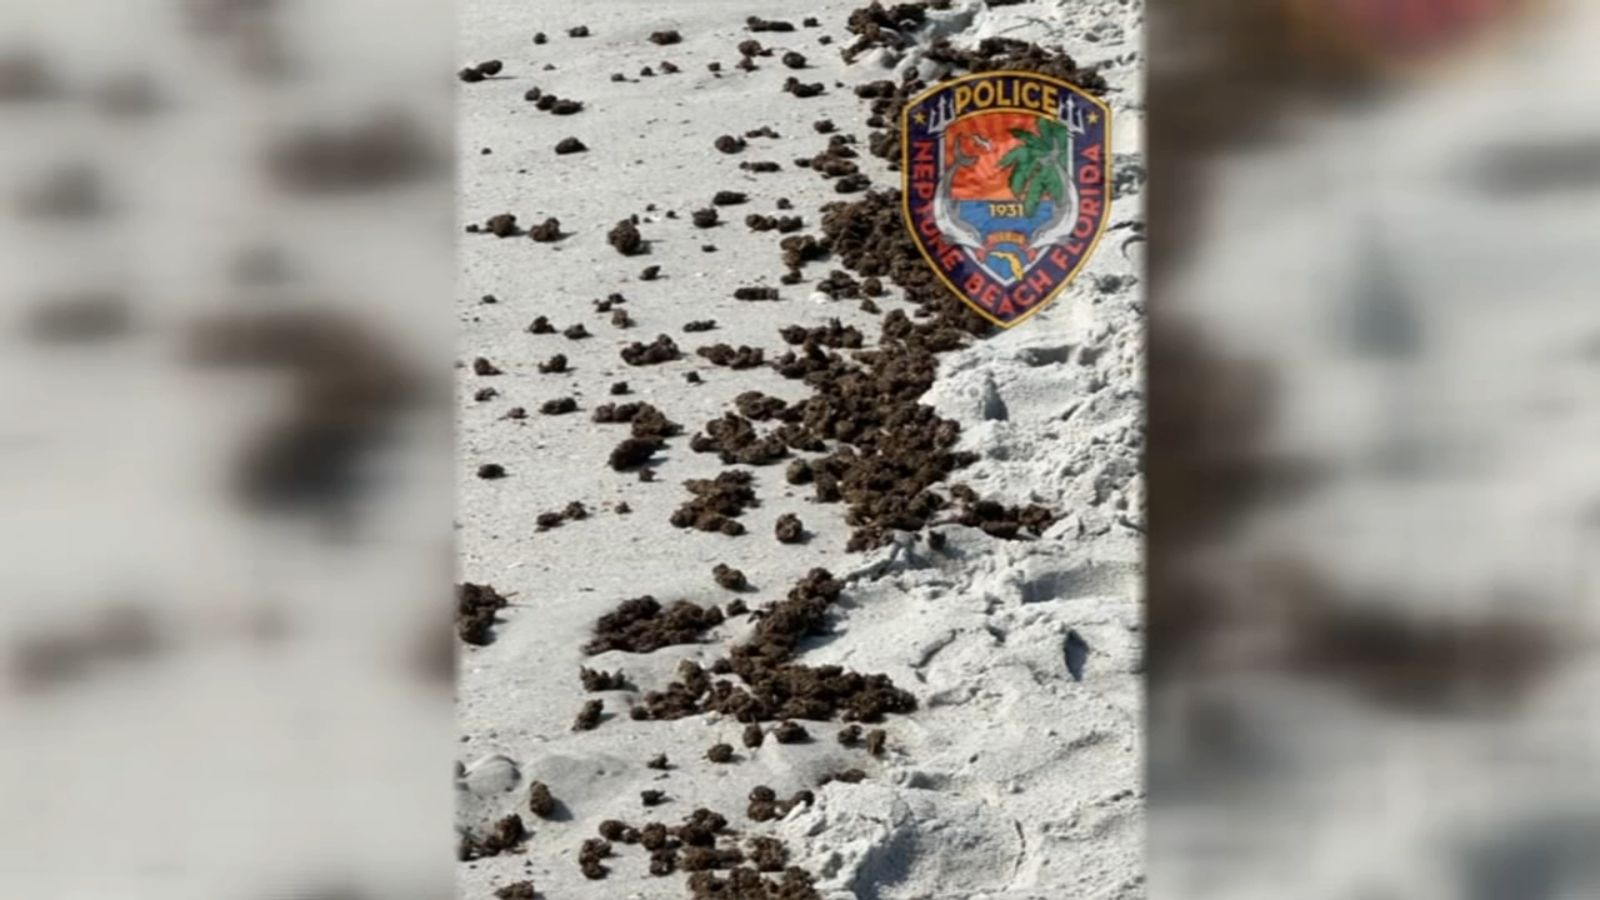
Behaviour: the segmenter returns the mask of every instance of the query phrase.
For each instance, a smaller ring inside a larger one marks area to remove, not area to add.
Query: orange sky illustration
[[[952,196],[959,200],[1016,200],[1009,186],[1009,170],[1000,165],[1000,159],[1020,142],[1009,133],[1012,128],[1020,127],[1035,131],[1034,115],[1017,112],[998,112],[969,117],[952,124],[946,132],[946,164],[952,164],[954,157],[951,145],[959,138],[965,156],[977,158],[975,163],[957,172],[952,184]],[[985,152],[971,136],[979,136],[990,142],[990,148]]]

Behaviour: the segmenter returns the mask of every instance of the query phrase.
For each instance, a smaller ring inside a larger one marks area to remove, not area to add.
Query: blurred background
[[[451,123],[453,20],[450,4],[398,0],[11,0],[0,12],[0,580],[7,593],[0,630],[0,896],[39,898],[436,898],[450,895],[451,634],[446,603],[452,562],[448,385],[452,326]]]
[[[1149,21],[1151,178],[1150,535],[1150,896],[1162,898],[1466,898],[1530,900],[1600,896],[1600,737],[1595,708],[1600,475],[1594,464],[1600,427],[1600,90],[1600,5],[1584,0],[1151,0]]]

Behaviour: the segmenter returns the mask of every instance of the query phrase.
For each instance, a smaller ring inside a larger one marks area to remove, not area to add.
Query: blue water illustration
[[[1055,204],[1049,200],[1040,201],[1032,216],[1021,216],[1021,202],[1011,201],[964,200],[957,203],[958,214],[964,222],[974,227],[985,240],[985,254],[982,264],[999,281],[1008,284],[1020,281],[1029,265],[1028,244],[1037,230],[1051,219],[1055,211]]]

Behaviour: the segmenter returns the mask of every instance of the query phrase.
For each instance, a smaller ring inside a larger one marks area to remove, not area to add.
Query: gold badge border
[[[1111,189],[1113,184],[1112,115],[1109,105],[1078,86],[1054,77],[1035,72],[1002,70],[962,76],[937,83],[910,99],[902,109],[900,117],[902,220],[919,252],[941,283],[968,306],[989,322],[1003,329],[1015,327],[1050,305],[1075,279],[1097,250],[1111,217],[1112,204]],[[924,243],[916,232],[910,210],[909,121],[910,112],[933,95],[966,81],[1011,76],[1040,80],[1065,89],[1095,105],[1103,115],[1105,158],[1103,164],[1104,210],[1090,244],[1078,262],[1049,293],[1025,313],[1008,322],[998,319],[950,282],[936,261],[930,256]]]

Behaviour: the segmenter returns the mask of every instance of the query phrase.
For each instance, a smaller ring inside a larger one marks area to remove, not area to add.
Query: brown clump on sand
[[[714,871],[696,872],[690,876],[688,884],[693,900],[721,900],[725,898],[750,898],[754,900],[820,900],[821,896],[815,889],[812,876],[804,870],[794,867],[787,868],[779,879],[767,878],[755,869],[744,866],[734,866],[725,877]]]
[[[773,731],[774,739],[781,744],[792,744],[809,742],[809,734],[804,727],[792,721],[782,721]]]
[[[720,418],[707,422],[703,431],[691,438],[690,449],[698,453],[717,453],[725,464],[769,465],[788,457],[790,449],[822,451],[826,447],[803,427],[792,424],[786,424],[764,434],[759,433],[749,418],[735,413],[726,413]]]
[[[540,781],[534,781],[530,784],[528,805],[532,814],[542,819],[547,819],[553,815],[556,810],[556,802],[550,790],[546,784]]]
[[[504,213],[495,215],[486,220],[482,226],[476,225],[469,225],[467,231],[477,233],[488,233],[500,238],[506,238],[515,236],[521,233],[517,223],[517,218],[514,214]]]
[[[608,457],[608,464],[613,470],[622,471],[637,469],[647,464],[658,450],[664,446],[664,442],[653,438],[639,438],[631,437],[625,439],[615,446]]]
[[[957,485],[951,492],[964,503],[963,510],[953,519],[957,523],[980,529],[991,536],[1006,539],[1015,539],[1024,531],[1035,536],[1041,535],[1057,518],[1052,510],[1037,504],[1030,504],[1023,506],[1007,506],[992,500],[981,499],[974,491],[964,485]]]
[[[684,820],[683,824],[670,829],[671,833],[686,845],[708,847],[714,845],[718,836],[726,832],[728,823],[724,816],[704,808],[697,808]]]
[[[759,836],[750,839],[748,857],[761,872],[772,872],[781,871],[787,866],[789,854],[780,840],[767,836]]]
[[[665,646],[698,643],[704,632],[724,621],[723,613],[716,607],[702,607],[688,601],[679,600],[664,608],[654,597],[648,595],[622,602],[613,612],[603,615],[595,626],[595,637],[584,645],[583,650],[590,655],[616,650],[634,653],[648,653]]]
[[[544,243],[553,242],[562,237],[559,220],[553,217],[548,217],[542,223],[531,228],[528,233],[531,240]]]
[[[681,352],[669,336],[662,334],[649,344],[634,342],[621,351],[621,357],[627,364],[636,366],[651,365],[675,360],[681,358]]]
[[[775,793],[770,787],[759,785],[749,793],[746,817],[755,822],[767,822],[782,818],[797,804],[796,800],[778,800]]]
[[[640,828],[640,845],[645,849],[654,853],[664,851],[673,854],[680,847],[682,842],[676,837],[674,830],[659,822],[649,822]]]
[[[883,729],[874,729],[867,734],[866,741],[866,748],[868,753],[876,757],[884,754],[886,748],[887,734]]]
[[[548,111],[555,115],[572,115],[584,109],[583,102],[568,98],[555,98],[551,95],[545,95],[537,105],[540,109]],[[547,106],[545,103],[546,99],[550,101]]]
[[[718,743],[709,748],[706,753],[706,758],[713,763],[723,764],[732,762],[734,758],[734,749],[731,744],[723,743]]]
[[[715,711],[745,723],[792,719],[825,721],[839,715],[849,721],[876,722],[889,713],[906,713],[916,708],[916,699],[883,675],[862,675],[835,665],[810,667],[789,662],[802,638],[825,632],[828,609],[844,587],[823,569],[813,569],[784,599],[768,608],[748,640],[731,648],[728,664],[731,673],[742,679],[743,687],[727,679],[714,683],[704,670],[692,663],[681,664],[677,679],[663,690],[646,692],[634,712],[638,718],[669,719]]]
[[[491,60],[458,70],[457,76],[462,82],[471,83],[480,82],[499,73],[502,69],[503,63],[498,60]]]
[[[580,667],[580,681],[586,691],[594,692],[618,690],[625,690],[630,686],[622,672],[611,672]]]
[[[691,847],[682,852],[679,864],[684,871],[699,872],[730,868],[744,862],[744,853],[736,847]]]
[[[665,446],[665,438],[681,433],[681,426],[671,421],[653,405],[646,403],[607,403],[597,407],[593,415],[593,421],[601,423],[631,423],[632,436],[618,444],[611,452],[607,463],[615,470],[622,471],[639,468],[647,464],[656,452]],[[626,393],[626,384],[620,382],[612,386],[612,393]]]
[[[604,839],[595,838],[586,840],[581,847],[578,859],[579,866],[586,878],[593,880],[603,879],[609,873],[609,869],[600,862],[612,855],[612,845]]]
[[[717,563],[712,570],[713,579],[720,587],[732,591],[741,591],[749,589],[749,583],[744,573],[723,563]]]
[[[592,418],[596,423],[624,423],[632,425],[631,432],[635,437],[652,438],[667,438],[681,433],[681,426],[667,418],[657,407],[645,402],[605,403],[595,409]],[[619,391],[613,386],[613,393],[627,393],[625,383],[621,383],[625,390]]]
[[[660,877],[669,875],[676,871],[676,865],[677,855],[676,850],[659,850],[652,853],[648,870],[651,875]]]
[[[736,519],[747,508],[756,504],[755,492],[751,487],[752,477],[749,472],[730,471],[721,473],[713,479],[693,479],[683,482],[692,496],[670,518],[671,525],[682,528],[691,527],[701,531],[718,532],[731,536],[742,535],[746,529]]]
[[[493,893],[498,900],[537,900],[538,896],[534,883],[530,880],[523,880],[502,886]]]
[[[793,514],[784,514],[777,519],[775,526],[775,535],[777,540],[782,543],[798,543],[804,540],[805,534],[803,525],[797,516]]]
[[[621,254],[627,256],[636,255],[644,251],[644,245],[643,238],[636,225],[631,219],[625,219],[617,223],[608,234],[608,242]]]
[[[538,514],[535,518],[536,531],[543,531],[553,528],[559,527],[569,521],[588,518],[588,511],[585,505],[580,501],[572,501],[560,511],[550,511]]]
[[[496,821],[487,832],[480,834],[465,832],[460,835],[457,852],[458,860],[469,861],[515,850],[525,842],[529,835],[519,815],[511,814]]]
[[[744,729],[742,735],[742,742],[747,749],[756,749],[763,745],[765,736],[764,732],[760,725],[756,723],[750,723]]]
[[[752,822],[770,822],[775,818],[779,818],[778,801],[759,801],[752,799],[750,806],[744,807],[744,814]]]
[[[463,642],[479,646],[487,645],[493,641],[492,629],[497,612],[508,605],[508,600],[489,585],[464,582],[456,586],[456,623],[458,635]]]
[[[597,699],[587,701],[574,721],[573,730],[578,731],[593,730],[601,722],[604,706],[603,701]]]
[[[781,234],[790,234],[804,227],[804,221],[799,216],[775,216],[756,214],[746,216],[745,222],[746,226],[756,232],[775,231]]]
[[[831,245],[811,235],[790,235],[779,242],[783,264],[792,271],[788,274],[795,275],[799,267],[806,263],[827,257]],[[823,224],[826,228],[826,219]]]
[[[754,15],[746,18],[746,28],[753,32],[792,32],[796,29],[792,22],[781,20],[766,20]]]
[[[807,98],[817,96],[825,92],[825,86],[820,82],[805,83],[792,76],[785,80],[782,90],[799,98]]]
[[[706,359],[715,365],[739,370],[761,367],[764,363],[764,354],[761,349],[742,345],[736,348],[726,343],[720,343],[696,349],[696,354]]]
[[[766,421],[772,419],[781,419],[788,423],[799,423],[802,410],[798,407],[791,407],[785,400],[755,391],[744,391],[735,397],[735,405],[741,415],[755,421]]]

